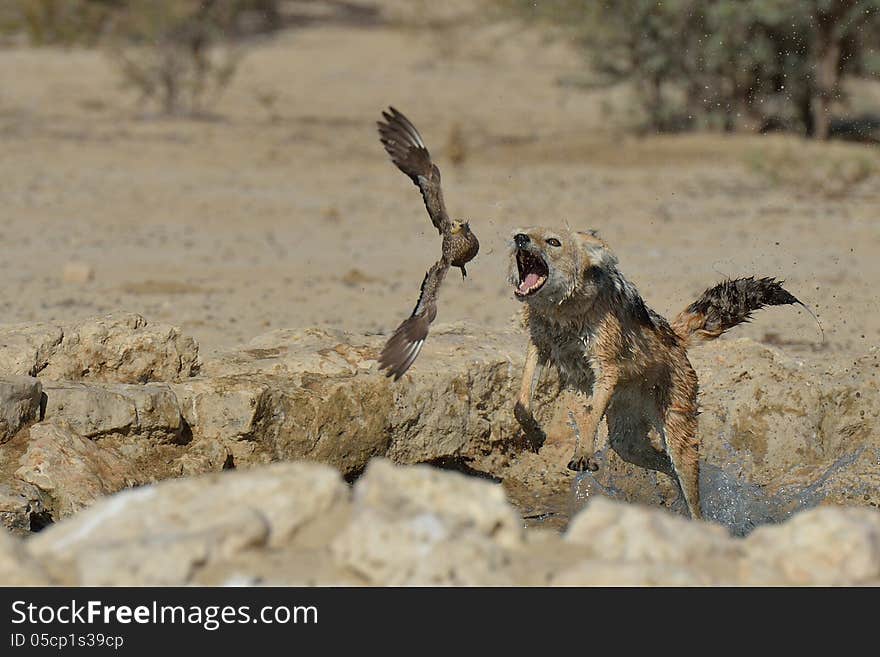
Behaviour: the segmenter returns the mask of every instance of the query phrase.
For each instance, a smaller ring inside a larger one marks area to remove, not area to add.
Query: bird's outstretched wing
[[[436,317],[437,311],[436,305],[439,289],[450,265],[446,258],[442,258],[430,268],[423,279],[419,299],[410,317],[400,324],[381,352],[379,359],[380,369],[386,370],[386,376],[393,376],[396,381],[404,374],[417,358],[428,335],[430,325]]]
[[[392,162],[414,182],[419,188],[432,223],[442,235],[449,230],[450,223],[442,195],[440,170],[433,164],[428,150],[420,134],[413,124],[401,113],[392,106],[382,113],[385,122],[377,122],[380,139]]]

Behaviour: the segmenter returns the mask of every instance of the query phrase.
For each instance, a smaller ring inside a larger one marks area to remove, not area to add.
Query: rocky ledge
[[[668,478],[627,465],[606,449],[599,453],[600,471],[575,478],[565,467],[575,436],[567,421],[571,400],[549,375],[538,387],[538,416],[549,438],[538,454],[528,451],[511,413],[525,348],[521,331],[486,332],[470,326],[438,326],[415,367],[396,385],[378,372],[375,360],[384,338],[313,329],[276,331],[201,363],[196,343],[172,326],[150,323],[135,314],[98,318],[70,326],[0,326],[0,521],[10,535],[0,535],[0,582],[120,583],[218,583],[236,581],[279,583],[867,583],[878,579],[880,471],[878,352],[854,360],[796,360],[777,349],[747,340],[725,340],[694,350],[691,356],[700,377],[704,515],[716,523],[692,523],[674,514],[682,506]]]

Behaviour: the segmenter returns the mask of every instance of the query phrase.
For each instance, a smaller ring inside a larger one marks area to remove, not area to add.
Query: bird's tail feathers
[[[381,370],[385,370],[386,376],[394,377],[394,381],[398,381],[410,367],[418,356],[428,335],[430,322],[425,315],[413,315],[401,323],[384,347],[379,358],[379,365]]]

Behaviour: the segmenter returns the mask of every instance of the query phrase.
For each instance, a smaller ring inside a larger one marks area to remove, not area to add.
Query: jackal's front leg
[[[531,409],[531,405],[536,383],[542,369],[539,362],[539,355],[537,346],[530,342],[528,349],[518,398],[514,408],[514,414],[533,450],[537,451],[544,443],[546,436],[538,423],[535,419]]]
[[[572,395],[568,407],[567,412],[575,437],[575,453],[584,455],[586,459],[585,466],[581,470],[598,471],[598,466],[594,459],[596,436],[598,428],[598,423],[594,423],[591,413],[592,407],[591,399],[579,392]],[[597,428],[592,429],[593,425]]]
[[[574,453],[567,466],[570,470],[581,472],[588,469],[593,470],[597,469],[593,457],[599,424],[604,416],[618,381],[618,377],[616,371],[604,372],[595,380],[592,397],[587,405],[579,408],[578,412],[574,413],[574,420],[577,427],[577,441]]]

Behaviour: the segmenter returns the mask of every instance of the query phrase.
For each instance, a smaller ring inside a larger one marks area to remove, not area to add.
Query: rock
[[[184,415],[195,436],[231,435],[257,442],[255,459],[311,459],[331,464],[347,475],[359,473],[371,457],[386,456],[402,463],[448,460],[467,462],[487,456],[499,442],[516,434],[509,406],[516,374],[511,365],[518,340],[492,334],[480,341],[457,326],[440,326],[432,331],[433,349],[421,355],[419,374],[407,375],[406,383],[394,385],[377,370],[376,358],[384,340],[379,336],[363,338],[339,332],[310,329],[299,331],[276,331],[258,338],[245,347],[222,354],[204,363],[200,378],[176,386],[183,403]]]
[[[310,533],[320,536],[326,520],[336,526],[348,511],[348,488],[333,469],[315,464],[275,464],[250,471],[233,471],[189,479],[169,481],[120,493],[101,501],[67,521],[48,528],[28,541],[30,552],[53,566],[63,581],[83,585],[179,585],[193,581],[199,570],[233,558],[248,550],[280,548],[293,541],[309,547],[316,539]]]
[[[377,340],[364,340],[357,336],[341,331],[308,328],[304,329],[280,329],[258,336],[245,345],[219,354],[203,364],[201,374],[212,378],[255,373],[294,376],[303,374],[331,376],[346,376],[368,371],[375,366]]]
[[[44,505],[44,497],[36,486],[20,480],[14,480],[9,483],[0,483],[0,526],[12,533],[18,535],[25,535],[41,529],[52,522],[51,512]]]
[[[701,386],[700,432],[703,437],[702,458],[719,466],[732,460],[752,475],[753,480],[764,482],[809,460],[834,458],[835,454],[816,452],[822,448],[816,434],[823,411],[823,382],[821,378],[781,352],[746,339],[719,342],[694,351],[693,358]]]
[[[775,349],[744,339],[719,342],[717,348],[708,347],[696,351],[695,364],[702,385],[700,429],[704,437],[703,458],[718,465],[733,461],[757,482],[767,482],[802,466],[828,466],[841,457],[853,454],[861,447],[880,448],[880,439],[872,429],[880,418],[880,387],[874,376],[875,358],[860,359],[851,365],[844,363],[831,370],[819,363],[808,365],[794,359]]]
[[[507,501],[502,486],[487,481],[427,466],[397,467],[385,459],[374,459],[354,487],[354,509],[383,509],[395,516],[419,516],[425,513],[437,514],[450,532],[475,531],[507,547],[520,546],[524,537],[521,520]]]
[[[386,460],[377,459],[371,462],[365,474],[355,486],[352,522],[332,543],[333,554],[340,563],[354,570],[375,584],[394,585],[414,584],[425,585],[450,584],[483,585],[512,584],[512,579],[505,569],[510,559],[509,551],[523,546],[522,527],[516,512],[506,501],[501,486],[424,466],[396,467]]]
[[[94,278],[95,273],[93,267],[87,263],[71,261],[65,264],[62,273],[62,282],[70,284],[77,284],[81,285],[91,282]]]
[[[397,518],[373,511],[362,511],[333,543],[332,550],[337,562],[355,571],[373,585],[392,586],[416,585],[421,586],[455,585],[482,586],[512,585],[515,581],[506,570],[510,557],[507,550],[486,537],[473,532],[453,533],[436,514],[428,513],[413,517]]]
[[[185,453],[175,460],[174,466],[177,470],[176,476],[193,476],[213,472],[219,472],[226,469],[231,469],[235,467],[235,459],[232,451],[217,440],[198,440],[189,445]]]
[[[42,395],[42,387],[40,382],[35,378],[28,376],[14,376],[0,379],[0,444],[4,443],[17,433],[22,427],[39,419],[40,415]]]
[[[565,541],[584,546],[585,554],[591,558],[608,562],[621,561],[627,563],[676,565],[685,568],[699,565],[705,572],[723,573],[730,562],[735,561],[740,557],[739,545],[723,527],[703,522],[692,522],[663,510],[617,502],[600,497],[593,500],[573,518],[565,535]]]
[[[173,381],[193,375],[198,369],[198,347],[193,339],[180,333],[179,329],[168,325],[148,323],[142,316],[134,314],[121,314],[88,320],[65,329],[63,341],[40,376],[55,380],[68,380],[89,379],[99,381],[127,383],[144,383],[152,381]]]
[[[762,583],[830,586],[880,583],[880,512],[870,509],[824,507],[801,512],[782,525],[759,527],[743,542],[746,558],[760,574]],[[766,574],[767,569],[779,572],[782,577],[779,581],[767,580]]]
[[[19,586],[45,586],[53,584],[43,569],[27,552],[21,541],[16,539],[0,528],[0,586],[12,587]]]
[[[174,442],[181,438],[184,427],[176,395],[168,384],[156,383],[140,385],[122,384],[88,384],[76,382],[48,382],[44,386],[47,396],[46,419],[63,419],[80,435],[89,438],[118,434],[135,435]]]
[[[663,586],[667,587],[698,586],[709,586],[717,583],[716,579],[696,569],[678,564],[632,563],[609,562],[596,560],[584,560],[554,575],[549,583],[554,586],[609,586],[613,587],[628,586]]]
[[[271,387],[267,384],[238,377],[222,377],[209,379],[195,379],[174,385],[174,389],[179,400],[181,412],[191,430],[203,439],[255,440],[261,437],[260,433],[264,426],[272,423],[266,421],[277,409],[270,398]]]
[[[801,512],[785,524],[759,528],[746,539],[730,537],[721,526],[686,520],[668,511],[596,498],[576,516],[564,536],[541,530],[522,531],[516,512],[505,500],[498,485],[428,466],[396,466],[381,458],[372,462],[351,492],[334,469],[311,463],[287,463],[159,483],[117,493],[27,539],[24,552],[10,539],[0,534],[0,583],[6,562],[31,568],[28,580],[83,586],[122,585],[506,585],[662,585],[666,586],[788,584],[827,585],[880,584],[880,511],[829,507]]]
[[[15,474],[18,478],[35,486],[49,495],[53,501],[52,514],[55,518],[68,516],[90,505],[99,497],[137,483],[138,474],[131,462],[125,459],[114,450],[100,447],[90,440],[79,435],[67,424],[47,422],[32,426],[26,451],[20,460],[20,466]]]
[[[120,314],[90,319],[70,326],[60,327],[46,324],[26,325],[9,325],[0,327],[0,370],[8,373],[41,377],[54,380],[88,380],[127,383],[143,383],[151,381],[174,381],[194,375],[198,370],[198,347],[193,339],[180,333],[179,329],[168,325],[148,323],[142,316],[134,314]]]
[[[0,326],[0,371],[7,375],[14,375],[35,376],[44,369],[62,341],[64,333],[61,327],[43,323],[33,324],[16,324]]]

